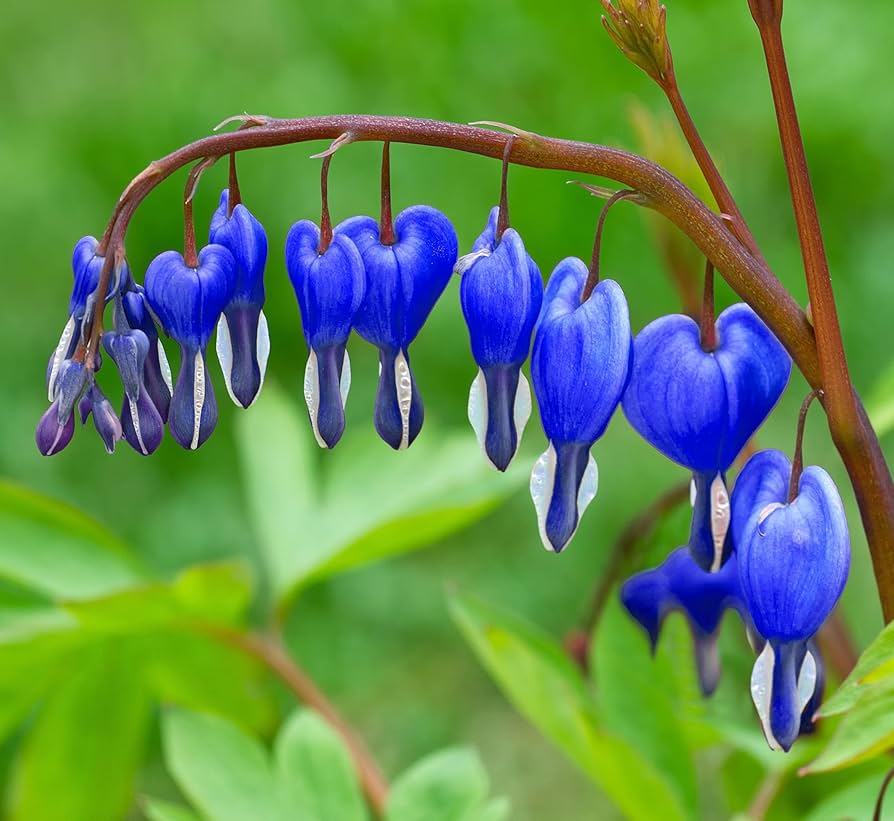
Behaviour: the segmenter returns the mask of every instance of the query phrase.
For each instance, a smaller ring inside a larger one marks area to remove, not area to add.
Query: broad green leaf
[[[864,688],[858,700],[842,718],[824,751],[806,768],[806,772],[817,772],[850,766],[880,753],[894,746],[894,678],[888,678]]]
[[[479,658],[516,707],[542,732],[562,749],[617,805],[630,819],[654,819],[658,807],[665,821],[687,818],[675,791],[657,770],[626,741],[605,731],[598,720],[595,704],[578,669],[552,639],[519,619],[468,596],[453,596],[450,603],[452,615]]]
[[[479,819],[489,793],[489,778],[477,753],[468,749],[449,749],[432,754],[414,765],[395,781],[388,799],[385,821],[461,821]]]
[[[179,805],[157,799],[147,798],[142,801],[144,813],[148,821],[202,821],[199,817],[186,808]]]
[[[14,821],[120,821],[131,802],[134,778],[142,755],[149,725],[150,700],[142,682],[138,656],[110,643],[79,653],[76,663],[68,666],[61,684],[53,690],[28,737],[18,758],[11,795],[10,818]]]
[[[298,588],[312,581],[355,566],[427,546],[481,518],[521,484],[525,477],[521,467],[501,476],[486,466],[473,436],[441,436],[429,429],[406,451],[395,453],[377,438],[371,425],[350,431],[332,452],[318,452],[303,412],[272,384],[268,386],[253,413],[240,417],[239,438],[248,497],[268,573],[278,599],[288,599]]]
[[[276,821],[281,817],[275,782],[267,754],[258,742],[225,720],[214,716],[182,710],[171,710],[164,715],[162,725],[165,759],[169,771],[183,792],[208,821],[245,821],[252,818]]]
[[[32,492],[7,481],[0,481],[0,575],[52,597],[70,600],[86,599],[124,589],[141,580],[141,573],[125,545],[102,526],[73,507]]]
[[[275,748],[275,770],[278,783],[289,817],[309,821],[326,821],[333,818],[342,821],[365,821],[368,816],[351,757],[337,733],[317,714],[308,709],[293,713],[278,735]]]
[[[694,680],[694,661],[689,637],[681,619],[668,620],[664,625],[658,651],[653,659],[646,636],[622,609],[617,595],[613,595],[603,614],[594,637],[593,650],[590,659],[597,688],[597,701],[605,728],[620,735],[668,778],[690,816],[696,815],[697,797],[694,757],[687,742],[691,724],[702,715],[701,697]],[[672,658],[669,650],[671,643],[673,647]]]
[[[802,821],[842,821],[842,819],[871,819],[884,776],[884,771],[851,784],[821,801]],[[894,802],[889,794],[883,806],[881,821],[894,821]]]
[[[821,707],[820,716],[827,717],[842,713],[852,708],[860,698],[865,690],[889,675],[894,675],[894,621],[885,627],[867,649],[863,652],[854,668],[835,693]]]
[[[866,410],[878,436],[883,436],[894,428],[894,363],[892,363],[877,380],[866,400]]]

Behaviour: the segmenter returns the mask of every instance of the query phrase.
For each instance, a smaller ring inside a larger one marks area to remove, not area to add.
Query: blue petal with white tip
[[[800,731],[802,711],[815,692],[817,677],[816,659],[805,646],[832,611],[843,590],[849,570],[850,545],[848,528],[841,499],[831,478],[821,467],[809,466],[801,474],[795,499],[787,501],[792,467],[787,457],[778,451],[764,451],[751,458],[742,471],[732,496],[732,534],[737,556],[743,595],[757,628],[769,641],[752,673],[752,696],[770,747],[788,750]]]
[[[457,258],[458,242],[454,228],[446,216],[430,206],[418,205],[403,210],[394,221],[394,243],[386,244],[381,241],[380,227],[374,218],[363,216],[351,218],[338,225],[334,232],[350,239],[361,255],[365,275],[365,294],[354,321],[355,328],[360,336],[378,347],[380,366],[374,418],[376,429],[382,439],[396,450],[408,447],[418,435],[424,420],[424,408],[411,368],[408,348],[419,332],[449,282]]]
[[[167,422],[175,439],[183,448],[196,449],[206,440],[216,426],[217,406],[212,384],[207,374],[206,346],[224,308],[231,298],[236,282],[236,263],[230,251],[221,245],[211,244],[199,251],[197,268],[188,267],[181,254],[174,251],[164,252],[154,259],[147,270],[145,281],[146,298],[165,330],[181,346],[181,367],[173,390]]]
[[[219,205],[212,217],[208,241],[222,245],[230,250],[236,262],[237,270],[236,288],[218,323],[216,347],[229,395],[237,405],[247,409],[256,399],[263,384],[270,348],[268,324],[263,309],[265,299],[264,276],[268,250],[266,234],[262,225],[241,202],[233,208],[232,214],[228,214],[229,193],[226,189],[221,192]]]
[[[558,264],[548,282],[534,340],[531,370],[534,389],[549,447],[536,463],[531,478],[531,492],[537,513],[541,538],[546,549],[560,552],[575,534],[581,514],[596,494],[598,478],[595,462],[589,452],[592,445],[604,432],[621,398],[629,376],[632,350],[632,342],[627,304],[621,287],[611,279],[600,282],[586,301],[581,304],[581,296],[588,274],[587,266],[578,258],[567,258]]]
[[[530,389],[520,369],[530,350],[532,333],[542,305],[543,289],[541,272],[526,251],[520,236],[514,229],[508,228],[497,242],[495,233],[500,208],[493,208],[486,227],[474,244],[472,253],[459,261],[457,269],[462,275],[460,290],[461,305],[469,333],[472,352],[480,370],[470,389],[469,417],[485,456],[500,471],[505,471],[518,450],[523,430],[531,413]]]
[[[173,387],[171,368],[164,348],[151,315],[142,288],[137,288],[122,295],[122,303],[127,321],[130,327],[142,331],[149,342],[149,350],[144,364],[143,384],[158,412],[163,422],[167,420]]]
[[[320,255],[320,229],[313,222],[303,220],[294,224],[288,233],[285,246],[286,267],[299,305],[304,337],[310,352],[305,372],[304,393],[315,438],[321,447],[330,448],[335,446],[343,434],[345,423],[344,409],[350,384],[350,366],[345,347],[364,294],[365,280],[363,259],[353,242],[344,234],[335,232],[328,248]]]

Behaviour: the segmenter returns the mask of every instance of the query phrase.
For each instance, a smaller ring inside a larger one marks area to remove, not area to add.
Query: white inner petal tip
[[[530,492],[534,505],[538,522],[538,528],[542,544],[547,551],[554,552],[554,548],[548,538],[545,529],[546,518],[551,500],[555,480],[556,460],[556,455],[554,447],[550,441],[548,449],[538,458],[533,467],[530,482]]]
[[[206,387],[205,380],[206,376],[203,358],[201,352],[196,352],[194,362],[194,424],[192,441],[190,447],[193,451],[199,447],[201,421],[206,393]]]
[[[345,408],[351,384],[352,375],[349,355],[346,349],[344,356],[339,387],[343,409]]]
[[[581,481],[577,499],[577,505],[578,521],[587,508],[596,496],[598,489],[598,469],[595,460],[591,453],[588,457],[588,463]]]
[[[226,315],[222,314],[218,321],[215,347],[224,378],[227,391],[234,404],[241,407],[241,403],[235,395],[232,386],[233,353],[231,336]]]
[[[69,318],[65,325],[54,353],[48,381],[48,401],[52,402],[55,398],[55,384],[59,370],[67,352],[76,327],[76,322],[73,316],[69,316]]]
[[[303,390],[315,439],[320,447],[325,449],[329,447],[319,433],[318,424],[319,400],[319,372],[316,354],[312,349],[306,363]]]
[[[773,750],[781,750],[781,747],[773,735],[770,723],[770,706],[772,695],[773,672],[775,664],[775,655],[769,642],[767,642],[753,667],[750,686],[752,699],[761,723],[762,729],[769,746]]]
[[[530,387],[524,373],[519,372],[519,380],[513,410],[517,441],[515,454],[517,454],[520,447],[524,430],[532,414],[532,399]]]
[[[454,268],[454,274],[461,276],[479,259],[491,255],[490,249],[485,248],[462,256],[457,261]]]
[[[694,508],[696,503],[697,497],[697,486],[696,481],[694,476],[690,483],[690,506]]]
[[[718,472],[710,487],[711,511],[711,528],[714,547],[714,557],[710,572],[716,572],[720,569],[722,560],[725,540],[730,524],[731,515],[729,495],[722,477]]]
[[[759,530],[768,517],[775,511],[784,507],[782,503],[775,502],[767,505],[762,509],[758,515],[757,525]],[[762,532],[760,535],[764,535]]]
[[[490,466],[494,467],[486,452],[485,442],[488,420],[487,389],[485,378],[480,368],[471,385],[468,403],[468,417],[474,431],[482,453]]]
[[[805,656],[799,673],[797,685],[798,691],[799,712],[803,712],[815,692],[817,681],[817,663],[812,653],[808,651]]]
[[[144,455],[148,455],[148,450],[144,442],[141,431],[141,427],[136,403],[128,400],[127,404],[129,405],[131,422],[142,454]]]
[[[403,352],[399,352],[395,360],[395,383],[397,399],[401,417],[402,433],[399,449],[403,450],[409,446],[410,424],[410,417],[413,389],[409,366]]]
[[[262,310],[259,315],[256,342],[256,355],[259,368],[260,377],[257,392],[252,400],[252,405],[257,399],[263,386],[271,348],[268,323],[266,316]]]
[[[171,368],[164,348],[160,339],[158,339],[157,344],[160,367],[162,377],[166,385],[167,385],[169,394],[173,394],[173,378]]]

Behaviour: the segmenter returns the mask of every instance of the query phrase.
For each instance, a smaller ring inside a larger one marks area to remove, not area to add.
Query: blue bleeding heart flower
[[[754,455],[743,469],[733,492],[731,529],[736,551],[743,596],[756,626],[768,642],[754,666],[751,684],[752,696],[766,737],[771,748],[789,750],[800,731],[802,713],[815,694],[819,667],[816,656],[806,645],[835,607],[847,580],[850,558],[849,532],[842,502],[832,479],[821,467],[809,466],[801,474],[795,499],[788,501],[792,466],[785,454],[771,449]]]
[[[472,352],[479,369],[470,391],[468,410],[469,418],[486,458],[497,470],[505,471],[517,452],[523,431],[532,411],[530,390],[521,368],[529,353],[533,329],[541,308],[543,287],[540,270],[526,251],[521,238],[514,229],[508,228],[497,241],[496,236],[499,206],[491,210],[486,228],[475,242],[471,253],[460,260],[456,270],[462,274],[460,289],[461,305],[469,333]]]
[[[684,546],[673,551],[659,567],[636,574],[622,585],[620,592],[622,602],[630,614],[647,632],[654,653],[664,620],[670,612],[679,611],[685,616],[693,637],[695,657],[702,695],[709,696],[714,692],[719,681],[720,669],[717,640],[722,619],[727,610],[736,610],[745,625],[753,646],[762,641],[755,630],[741,592],[738,569],[734,555],[717,573],[707,573],[694,562],[688,549]]]
[[[542,541],[547,550],[560,552],[574,535],[581,515],[595,496],[598,483],[597,467],[589,449],[603,433],[619,403],[628,379],[631,365],[632,341],[627,303],[620,286],[612,280],[602,280],[584,303],[580,301],[588,273],[586,265],[578,258],[568,258],[558,263],[545,289],[542,309],[535,332],[531,369],[533,384],[549,446],[534,466],[530,485]]]
[[[718,569],[729,554],[729,499],[724,474],[781,396],[791,372],[791,359],[780,343],[749,306],[739,303],[722,312],[715,323],[717,344],[711,352],[702,349],[699,327],[691,318],[680,314],[661,317],[645,327],[635,338],[633,372],[623,400],[623,409],[631,425],[656,449],[694,473],[694,511],[689,544],[696,562],[705,569]]]
[[[143,372],[143,384],[163,423],[167,420],[173,387],[172,373],[166,354],[147,304],[144,289],[137,287],[122,295],[122,304],[128,328],[142,331],[149,343],[148,355],[145,360]]]
[[[365,295],[354,320],[354,326],[359,335],[379,348],[380,367],[374,418],[376,429],[382,439],[394,449],[406,448],[414,441],[423,424],[424,406],[411,368],[408,348],[419,332],[449,281],[457,258],[458,242],[454,228],[446,216],[430,206],[417,205],[403,210],[394,221],[394,243],[386,244],[381,241],[379,224],[372,218],[365,216],[350,218],[336,227],[336,234],[349,238],[360,253],[365,273]]]
[[[221,245],[209,244],[198,253],[198,266],[190,267],[179,252],[171,251],[160,254],[149,264],[145,279],[145,294],[150,306],[160,321],[166,333],[180,344],[182,357],[180,369],[172,395],[168,417],[168,425],[176,441],[184,448],[195,449],[205,442],[217,423],[217,406],[212,384],[207,374],[206,346],[221,314],[231,297],[236,284],[236,263],[230,251]]]
[[[94,382],[87,390],[81,399],[79,405],[80,416],[82,425],[86,424],[88,416],[92,415],[95,428],[103,442],[107,453],[112,454],[118,441],[123,437],[122,425],[109,400]]]
[[[148,455],[155,451],[160,444],[163,436],[163,421],[160,414],[147,391],[144,383],[147,361],[151,348],[149,340],[143,330],[136,329],[119,332],[109,331],[103,337],[104,347],[117,366],[125,389],[121,414],[124,437],[135,450],[143,455]]]
[[[343,233],[335,232],[327,249],[320,255],[320,230],[312,221],[302,220],[292,226],[287,236],[285,247],[286,266],[299,305],[304,337],[310,351],[304,377],[304,394],[314,434],[320,447],[333,448],[342,436],[345,424],[344,409],[350,386],[350,362],[345,347],[364,294],[365,278],[363,259],[353,242]]]
[[[55,391],[55,382],[62,362],[71,358],[81,338],[83,322],[91,318],[93,303],[105,257],[96,253],[98,242],[95,237],[85,236],[76,243],[72,257],[72,266],[74,281],[69,306],[69,315],[55,350],[51,356],[47,373],[48,399],[52,402]],[[124,284],[130,282],[130,273],[126,261],[113,269],[106,300],[115,295]]]
[[[237,203],[233,209],[232,214],[228,214],[229,192],[225,188],[221,194],[219,204],[211,219],[209,241],[228,248],[236,261],[237,272],[236,285],[232,296],[218,322],[216,348],[229,395],[237,405],[247,408],[256,400],[264,380],[270,348],[268,324],[263,309],[265,299],[264,276],[268,248],[266,234],[262,225],[243,204]]]
[[[57,376],[54,381],[54,393],[50,406],[39,421],[35,435],[36,443],[40,452],[47,456],[57,454],[70,443],[74,432],[74,411],[87,385],[88,373],[84,363],[71,359],[66,359],[61,363]]]

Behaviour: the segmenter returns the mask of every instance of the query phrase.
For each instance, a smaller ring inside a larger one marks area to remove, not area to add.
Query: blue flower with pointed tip
[[[94,236],[85,236],[76,243],[72,257],[72,266],[74,281],[69,304],[68,318],[56,347],[51,357],[47,372],[48,400],[53,401],[56,379],[62,362],[71,358],[81,337],[83,321],[93,312],[88,310],[94,299],[105,257],[96,253],[98,241]],[[107,293],[106,302],[113,297],[124,284],[131,281],[129,269],[126,263],[113,269],[113,277]]]
[[[817,658],[806,646],[832,611],[843,590],[849,570],[850,545],[848,528],[841,499],[831,478],[821,467],[809,466],[801,474],[795,499],[788,502],[791,463],[783,453],[771,449],[754,455],[744,467],[733,492],[731,532],[736,551],[743,595],[756,627],[768,642],[753,669],[751,687],[752,695],[766,737],[771,748],[788,750],[799,733],[802,713],[815,694],[818,671]]]
[[[707,573],[694,562],[686,546],[675,549],[659,567],[635,574],[622,585],[620,592],[622,602],[630,614],[647,631],[654,654],[664,620],[671,611],[679,611],[686,617],[693,638],[698,676],[703,695],[710,696],[719,682],[720,670],[717,641],[721,622],[726,610],[735,610],[744,622],[752,644],[762,641],[756,633],[741,593],[738,571],[734,555],[717,573]]]
[[[355,318],[354,326],[359,335],[379,349],[380,368],[374,417],[376,429],[382,439],[394,449],[406,448],[414,441],[423,424],[424,408],[410,364],[408,348],[419,332],[449,281],[457,258],[458,242],[454,228],[446,216],[430,206],[418,205],[403,210],[394,221],[394,243],[382,244],[379,224],[372,217],[360,216],[345,220],[334,230],[352,241],[361,255],[365,274],[365,295]]]
[[[79,412],[82,425],[86,424],[88,416],[92,415],[95,428],[103,442],[107,453],[112,454],[118,441],[123,437],[122,425],[111,404],[98,385],[94,382],[87,390],[79,402]]]
[[[602,280],[585,302],[581,304],[581,296],[588,274],[587,266],[579,259],[571,257],[561,261],[554,270],[545,290],[542,309],[535,332],[531,366],[532,380],[549,446],[533,468],[530,487],[536,510],[542,543],[549,550],[560,552],[574,535],[583,512],[595,496],[598,482],[597,468],[589,449],[603,433],[619,403],[628,379],[631,364],[632,342],[627,304],[621,287],[612,280]]]
[[[54,393],[50,406],[39,421],[35,435],[36,443],[40,452],[45,456],[57,454],[70,443],[74,432],[74,411],[87,385],[88,373],[83,362],[67,358],[60,365],[57,377],[54,381]]]
[[[167,357],[145,298],[145,292],[138,286],[122,295],[122,304],[127,324],[132,329],[142,331],[150,343],[143,370],[143,384],[163,423],[167,420],[173,387],[171,370]]]
[[[263,307],[265,299],[264,276],[268,248],[266,234],[262,225],[243,204],[238,203],[228,216],[229,192],[225,188],[221,194],[219,204],[211,219],[209,241],[222,245],[231,251],[237,266],[237,277],[235,290],[218,323],[216,347],[229,395],[237,405],[247,408],[255,401],[263,384],[270,348],[269,330]]]
[[[167,424],[176,441],[184,448],[195,449],[204,443],[215,427],[217,418],[217,406],[212,384],[207,374],[206,346],[222,312],[231,297],[236,281],[236,263],[230,251],[221,245],[209,244],[198,253],[198,267],[189,267],[181,254],[175,251],[162,252],[149,264],[145,279],[146,299],[168,335],[180,344],[182,356],[180,369],[172,395]]]
[[[531,347],[531,337],[543,298],[543,285],[540,270],[526,251],[520,236],[514,229],[508,228],[498,242],[495,236],[500,207],[494,207],[490,212],[487,226],[475,242],[471,253],[460,260],[457,269],[462,275],[460,290],[461,305],[469,333],[472,352],[479,369],[471,388],[469,399],[469,418],[486,458],[497,470],[505,471],[517,452],[523,431],[532,411],[530,389],[521,369]]]
[[[346,344],[364,295],[365,279],[363,259],[353,242],[342,232],[335,232],[330,244],[322,254],[318,252],[321,236],[319,227],[308,219],[294,223],[287,236],[285,247],[286,267],[299,305],[304,337],[310,351],[304,377],[304,394],[314,434],[319,445],[324,448],[334,447],[342,436],[345,424],[344,409],[350,385],[350,361],[346,351]]]
[[[741,302],[724,310],[716,320],[717,347],[707,352],[701,346],[699,326],[686,315],[669,315],[653,321],[637,335],[634,344],[634,368],[623,401],[624,412],[631,425],[656,449],[694,473],[694,510],[689,545],[698,564],[705,569],[718,569],[729,554],[729,499],[724,474],[781,396],[790,375],[791,359],[776,338],[750,307]]]

